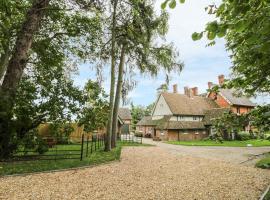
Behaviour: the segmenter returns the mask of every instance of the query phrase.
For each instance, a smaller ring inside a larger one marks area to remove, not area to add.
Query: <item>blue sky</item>
[[[184,62],[185,66],[180,75],[176,74],[172,74],[171,77],[169,89],[172,90],[172,84],[178,84],[178,92],[183,93],[183,87],[186,86],[193,87],[198,86],[200,94],[206,91],[208,81],[217,82],[217,76],[223,74],[227,77],[229,77],[231,64],[228,53],[225,48],[225,41],[221,39],[216,40],[216,45],[209,47],[205,47],[209,41],[205,39],[194,42],[191,38],[192,33],[202,31],[204,28],[206,23],[214,19],[214,18],[206,13],[204,9],[207,5],[214,3],[219,4],[219,0],[210,1],[208,0],[187,0],[185,4],[178,4],[174,10],[168,10],[170,14],[169,27],[169,31],[166,38],[166,42],[173,42],[177,48],[180,54],[180,59]],[[136,74],[135,78],[137,82],[137,87],[129,93],[129,97],[132,102],[137,105],[148,105],[156,100],[156,90],[166,79],[161,71],[155,79],[149,76]],[[80,86],[83,86],[87,79],[96,79],[95,71],[91,68],[89,64],[84,64],[79,66],[79,75],[74,77],[75,83]],[[108,93],[109,89],[109,71],[106,67],[104,70],[104,79],[103,86]],[[270,102],[269,97],[262,97],[254,101],[259,103],[266,102],[264,101]],[[159,12],[162,0],[158,0],[156,3],[156,10]]]

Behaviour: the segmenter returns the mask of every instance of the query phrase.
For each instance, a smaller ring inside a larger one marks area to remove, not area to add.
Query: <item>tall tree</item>
[[[116,143],[117,133],[116,133],[118,125],[118,113],[120,101],[122,88],[123,80],[123,74],[125,59],[125,52],[126,44],[124,43],[121,48],[121,53],[119,67],[118,72],[118,76],[116,92],[114,104],[113,116],[112,133],[111,145],[113,149],[116,145]]]
[[[112,129],[113,115],[114,107],[114,103],[115,83],[115,56],[116,46],[115,48],[116,38],[116,18],[117,10],[118,0],[114,0],[112,1],[113,7],[112,24],[111,31],[111,73],[110,94],[110,98],[109,107],[110,109],[108,117],[107,130],[105,145],[105,151],[110,151],[111,149],[111,145]]]
[[[32,74],[31,70],[25,70],[27,67],[43,72],[43,69],[47,69],[51,67],[57,67],[62,70],[66,67],[72,69],[71,63],[67,64],[75,56],[77,60],[88,57],[89,53],[94,50],[91,41],[94,38],[99,38],[95,34],[88,36],[96,30],[99,30],[98,21],[93,15],[89,16],[89,13],[83,12],[97,2],[92,0],[89,4],[85,1],[70,0],[69,2],[65,1],[47,0],[36,0],[32,1],[25,1],[17,5],[12,5],[8,3],[4,5],[7,10],[19,12],[18,17],[14,19],[14,25],[10,26],[9,23],[2,23],[2,17],[0,22],[1,24],[0,31],[4,33],[7,28],[10,28],[12,35],[4,34],[4,38],[0,37],[1,45],[9,41],[9,48],[4,48],[4,45],[0,46],[1,59],[7,54],[8,63],[1,62],[1,74],[5,73],[5,67],[7,70],[3,83],[0,89],[1,96],[0,103],[0,127],[1,147],[1,156],[7,157],[12,136],[14,132],[13,121],[13,112],[15,103],[17,90],[24,72]],[[75,4],[79,6],[78,10],[74,9]],[[16,7],[16,9],[10,9],[10,5]],[[52,77],[58,76],[57,72]],[[9,54],[6,53],[11,50],[13,51]],[[13,18],[7,15],[7,18]],[[0,12],[2,16],[2,8]],[[13,20],[9,19],[9,22]]]
[[[156,15],[154,10],[152,1],[129,0],[128,2],[122,0],[119,4],[121,8],[119,14],[118,23],[116,27],[117,29],[117,45],[120,47],[125,48],[125,55],[127,59],[126,65],[135,66],[138,68],[141,73],[148,73],[154,76],[158,73],[159,69],[163,69],[166,73],[170,73],[173,70],[180,71],[184,67],[182,63],[178,61],[178,55],[172,45],[173,44],[157,44],[155,43],[158,38],[164,37],[168,29],[168,14],[163,11],[160,15]],[[113,144],[115,144],[116,136],[116,132],[119,101],[121,94],[121,90],[117,90],[115,98],[114,110],[113,127]],[[122,88],[122,77],[123,69],[121,60],[118,69],[119,79],[117,88]]]

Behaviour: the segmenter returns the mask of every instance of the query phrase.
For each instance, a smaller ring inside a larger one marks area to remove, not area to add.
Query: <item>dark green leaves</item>
[[[171,0],[170,4],[169,2],[169,6],[172,10],[173,9],[176,7],[176,0]]]
[[[199,33],[195,32],[192,34],[192,39],[195,41],[200,40],[202,38],[203,34],[203,32]]]

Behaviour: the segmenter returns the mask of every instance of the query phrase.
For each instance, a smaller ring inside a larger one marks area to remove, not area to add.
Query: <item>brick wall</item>
[[[169,130],[168,133],[167,139],[170,141],[177,141],[179,139],[181,141],[187,141],[196,140],[200,140],[208,136],[206,133],[206,130],[188,130],[184,131],[180,130],[181,131],[175,130]],[[179,132],[179,136],[178,134]]]

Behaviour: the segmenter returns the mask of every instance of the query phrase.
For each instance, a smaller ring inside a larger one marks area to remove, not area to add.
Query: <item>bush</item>
[[[243,131],[242,131],[236,134],[236,140],[244,141],[252,139],[251,135],[250,134],[250,133]]]

